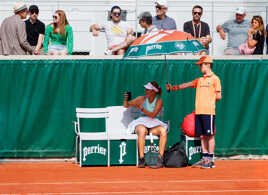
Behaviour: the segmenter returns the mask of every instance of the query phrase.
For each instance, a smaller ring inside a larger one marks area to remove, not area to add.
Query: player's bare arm
[[[143,103],[145,99],[145,97],[143,96],[139,96],[134,99],[130,101],[128,101],[128,97],[127,93],[125,93],[124,104],[123,102],[124,107],[128,108],[129,107],[137,107],[139,108]]]

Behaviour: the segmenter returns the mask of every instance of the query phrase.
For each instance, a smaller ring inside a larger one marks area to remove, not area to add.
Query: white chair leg
[[[79,137],[77,134],[76,139],[76,141],[75,146],[76,144],[75,155],[75,163],[78,164],[79,163],[78,156],[78,141]]]

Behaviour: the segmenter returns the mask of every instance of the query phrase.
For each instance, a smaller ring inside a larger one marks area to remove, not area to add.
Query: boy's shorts
[[[211,115],[202,114],[198,115],[195,115],[195,135],[215,135],[215,115]]]

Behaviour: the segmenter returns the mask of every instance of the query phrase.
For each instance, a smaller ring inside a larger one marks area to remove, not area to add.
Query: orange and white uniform
[[[196,88],[196,92],[195,109],[195,114],[197,115],[201,114],[210,115],[215,115],[216,103],[216,93],[221,91],[221,83],[219,78],[212,71],[212,74],[208,76],[203,76],[194,80],[193,83],[193,88]]]

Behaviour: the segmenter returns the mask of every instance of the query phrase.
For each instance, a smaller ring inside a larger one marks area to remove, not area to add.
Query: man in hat
[[[105,24],[100,25],[98,24],[94,24],[90,26],[90,32],[92,32],[93,36],[98,36],[99,32],[100,31],[104,31],[106,36],[107,44],[107,48],[105,52],[106,55],[122,55],[125,53],[126,49],[128,46],[135,38],[133,35],[133,29],[126,23],[128,22],[121,21],[121,8],[118,6],[113,6],[111,9],[110,15],[111,21],[109,21]]]
[[[167,0],[155,0],[155,2],[156,14],[157,14],[154,18],[153,16],[152,24],[156,26],[158,29],[163,30],[175,30],[177,29],[175,20],[174,19],[167,16],[166,13],[168,9]]]
[[[230,20],[226,21],[223,25],[218,25],[216,28],[217,32],[219,32],[221,39],[224,40],[226,39],[226,33],[228,33],[228,38],[227,47],[224,51],[225,56],[226,55],[240,55],[238,48],[248,37],[248,30],[251,26],[251,24],[249,20],[244,19],[246,15],[246,11],[244,7],[240,7],[235,10],[235,16],[236,16],[235,20]]]
[[[44,39],[45,29],[45,24],[39,20],[38,19],[39,10],[38,6],[34,5],[32,5],[29,7],[29,11],[30,15],[29,19],[25,21],[26,26],[27,40],[34,50],[34,52],[39,54],[40,52],[41,51],[42,51],[41,53],[44,54],[44,49],[40,50],[42,48],[42,44]]]
[[[191,87],[196,89],[195,112],[195,135],[200,135],[202,151],[202,158],[200,161],[193,165],[194,167],[211,168],[215,167],[214,161],[215,139],[215,115],[216,101],[221,100],[221,84],[219,78],[212,72],[212,68],[213,62],[212,58],[208,56],[203,56],[195,65],[200,65],[200,69],[203,75],[203,76],[194,80],[190,82],[172,86],[170,83],[165,86],[168,91],[173,91],[187,88]]]
[[[143,28],[144,28],[144,33],[142,34],[146,34],[149,33],[153,31],[158,31],[157,27],[156,26],[152,24],[152,16],[150,12],[142,12],[138,17],[140,26]]]
[[[27,40],[25,22],[22,20],[26,18],[28,13],[26,4],[22,2],[20,2],[15,4],[13,8],[15,14],[5,19],[4,20],[1,25],[0,30],[0,54],[3,55],[26,55],[26,52],[33,53],[33,49],[30,45]]]

